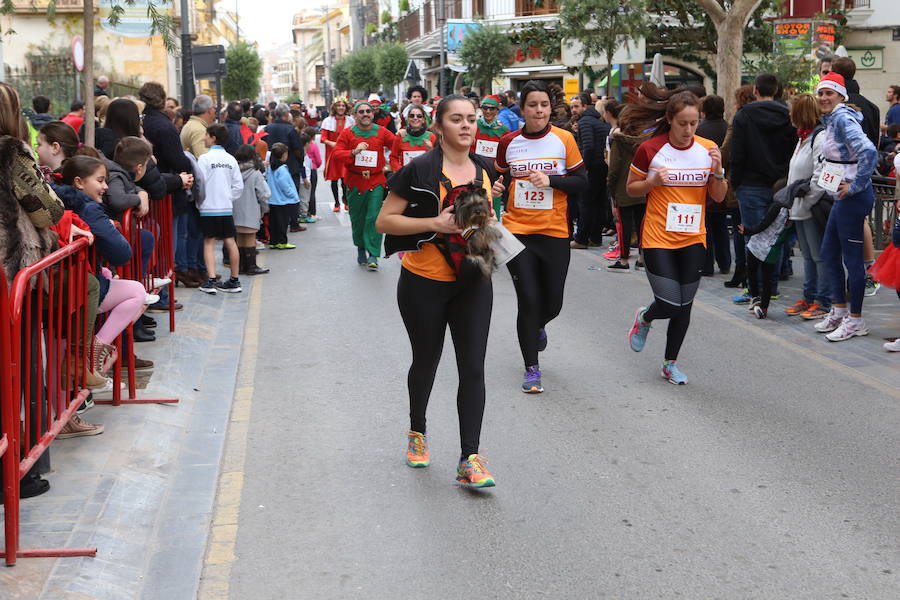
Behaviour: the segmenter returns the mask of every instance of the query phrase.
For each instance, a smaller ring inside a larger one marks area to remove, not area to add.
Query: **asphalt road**
[[[857,371],[795,344],[775,327],[757,327],[699,300],[679,364],[692,380],[688,386],[672,386],[659,377],[665,326],[655,326],[642,355],[627,350],[625,336],[635,307],[651,299],[645,276],[589,270],[597,255],[573,253],[563,312],[549,327],[549,347],[541,358],[546,393],[528,396],[518,391],[523,369],[515,335],[515,295],[507,272],[498,272],[488,354],[488,397],[481,446],[498,485],[475,493],[454,483],[459,446],[455,406],[456,372],[449,335],[429,408],[430,468],[410,469],[404,463],[408,406],[405,379],[411,352],[396,305],[397,259],[385,260],[379,273],[357,268],[346,215],[329,212],[325,187],[319,191],[321,222],[292,237],[299,249],[266,255],[272,273],[265,276],[244,485],[230,593],[234,599],[671,598],[899,598],[900,545],[900,394]]]

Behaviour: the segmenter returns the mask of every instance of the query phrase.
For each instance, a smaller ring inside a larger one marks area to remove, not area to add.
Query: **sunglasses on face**
[[[371,110],[364,110],[362,109],[357,111],[358,114],[371,114],[374,112]]]
[[[423,115],[415,114],[411,114],[407,116],[411,119],[423,119],[424,117]]]
[[[497,108],[492,106],[483,106],[481,107],[483,111],[496,110],[497,110]]]

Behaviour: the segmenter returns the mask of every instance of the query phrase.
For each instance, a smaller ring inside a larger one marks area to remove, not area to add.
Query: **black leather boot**
[[[246,269],[245,273],[248,275],[259,275],[269,273],[270,269],[259,267],[256,263],[256,257],[259,251],[255,248],[247,248],[245,249],[241,249],[242,251],[246,250]]]
[[[740,288],[745,287],[745,269],[743,268],[735,267],[735,271],[731,280],[724,282],[724,286],[728,288]]]

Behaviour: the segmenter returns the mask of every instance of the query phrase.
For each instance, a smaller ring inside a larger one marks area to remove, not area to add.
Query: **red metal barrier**
[[[3,431],[8,441],[4,462],[5,551],[0,555],[5,557],[7,566],[14,565],[17,557],[38,556],[95,556],[96,548],[20,550],[19,541],[19,504],[20,480],[38,460],[88,395],[83,383],[90,340],[80,340],[84,324],[87,299],[87,239],[80,238],[19,272],[15,277],[8,303],[1,312],[0,330],[4,332],[5,359],[2,363],[0,406],[3,422]]]
[[[159,205],[167,205],[169,209],[157,207],[157,217],[153,215],[153,210],[142,218],[137,217],[133,209],[129,208],[123,213],[120,223],[120,230],[132,248],[132,258],[124,267],[118,268],[121,277],[143,282],[148,292],[152,292],[152,277],[167,277],[172,280],[173,274],[164,272],[168,263],[174,271],[174,257],[172,249],[165,249],[172,244],[171,201],[151,202],[151,207]],[[95,404],[110,404],[116,406],[123,404],[179,403],[177,398],[138,398],[136,390],[136,375],[134,367],[134,341],[133,326],[129,326],[123,333],[125,338],[124,345],[121,336],[117,336],[116,345],[118,356],[113,367],[113,396],[111,400],[95,399]],[[142,272],[142,248],[141,229],[147,229],[154,237],[154,248],[150,258],[146,276]],[[122,379],[121,368],[123,355],[128,357],[128,397],[122,398],[121,383]],[[174,282],[170,284],[170,331],[174,331]],[[168,242],[164,236],[168,234]]]

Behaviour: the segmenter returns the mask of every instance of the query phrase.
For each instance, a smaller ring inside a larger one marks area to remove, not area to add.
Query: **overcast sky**
[[[292,20],[294,14],[300,12],[310,12],[316,15],[322,14],[321,7],[328,3],[321,0],[292,0],[288,2],[281,0],[225,0],[218,5],[234,12],[237,5],[242,37],[258,42],[260,50],[264,51],[283,43],[292,41]]]

